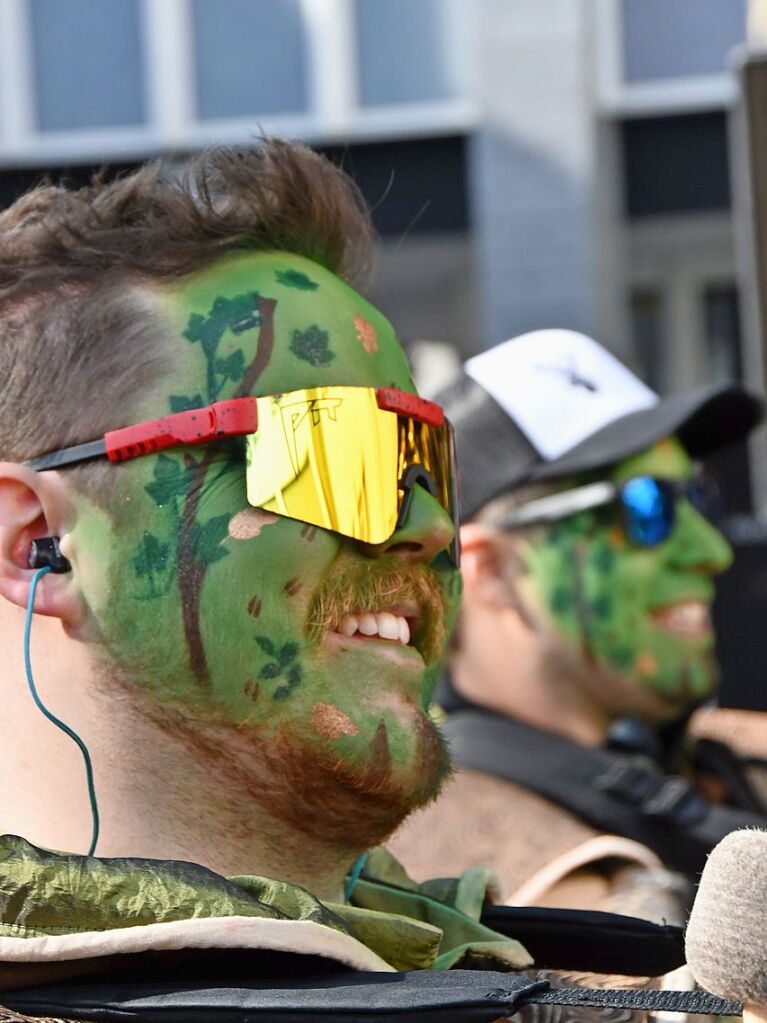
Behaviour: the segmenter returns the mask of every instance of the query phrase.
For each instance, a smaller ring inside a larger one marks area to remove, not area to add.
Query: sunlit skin
[[[239,737],[257,736],[260,743],[285,739],[314,749],[327,764],[339,761],[363,771],[385,753],[395,782],[416,783],[420,770],[419,735],[431,727],[425,713],[439,668],[436,662],[426,665],[416,648],[378,639],[345,641],[336,634],[311,639],[308,628],[313,599],[328,576],[363,563],[380,573],[412,564],[414,572],[430,564],[443,596],[442,614],[449,627],[456,611],[460,581],[443,550],[454,532],[448,516],[428,493],[418,486],[407,522],[389,543],[373,549],[337,534],[251,508],[246,500],[242,445],[226,443],[139,458],[114,468],[115,512],[79,497],[78,524],[70,542],[91,630],[123,676],[138,682],[142,696],[161,715],[177,707],[188,726],[233,725]],[[183,408],[245,394],[264,395],[324,384],[415,389],[404,356],[389,321],[343,282],[313,262],[285,253],[248,254],[228,258],[180,283],[153,291],[178,355],[155,391],[134,396],[133,423]],[[408,552],[425,538],[435,548],[411,561]]]
[[[521,583],[525,600],[576,651],[594,665],[607,669],[609,676],[625,678],[657,698],[669,711],[680,710],[710,693],[718,677],[713,651],[714,636],[708,621],[686,630],[671,627],[667,610],[691,601],[710,607],[714,594],[714,576],[731,565],[732,551],[722,535],[685,500],[678,502],[676,526],[667,541],[655,547],[639,547],[627,539],[616,505],[575,515],[546,527],[528,530],[520,540],[520,553],[527,572]],[[616,465],[608,477],[620,482],[641,474],[677,480],[689,479],[695,467],[678,439],[670,438]]]

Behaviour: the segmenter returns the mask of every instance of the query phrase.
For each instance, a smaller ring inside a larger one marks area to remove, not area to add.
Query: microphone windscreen
[[[691,972],[700,985],[713,993],[752,1005],[767,1005],[767,831],[749,829],[732,832],[712,850],[704,869],[686,932],[686,955]]]

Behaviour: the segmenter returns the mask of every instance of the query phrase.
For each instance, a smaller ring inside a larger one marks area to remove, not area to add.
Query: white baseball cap
[[[550,329],[531,332],[506,341],[468,360],[459,376],[435,397],[454,424],[461,481],[461,515],[468,518],[494,497],[528,482],[571,475],[609,465],[644,449],[672,434],[677,434],[693,458],[744,437],[763,417],[762,401],[738,385],[717,385],[662,399],[594,339],[570,330]]]

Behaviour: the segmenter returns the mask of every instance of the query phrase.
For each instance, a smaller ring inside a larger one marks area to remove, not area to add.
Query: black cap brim
[[[525,482],[556,478],[598,469],[638,453],[670,435],[678,435],[691,457],[697,458],[743,438],[762,420],[765,406],[760,398],[736,385],[709,387],[692,392],[661,399],[658,404],[615,420],[554,460],[537,464],[531,470]]]

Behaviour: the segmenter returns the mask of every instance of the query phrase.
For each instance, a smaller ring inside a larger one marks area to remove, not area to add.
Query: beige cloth
[[[486,866],[498,873],[505,887],[505,899],[514,904],[531,904],[610,911],[639,916],[658,922],[683,923],[689,891],[685,882],[664,868],[652,852],[637,843],[613,836],[604,836],[565,809],[513,783],[472,769],[459,768],[436,803],[412,815],[391,839],[388,846],[415,880],[439,876],[452,876],[471,866]]]
[[[682,925],[691,896],[687,882],[666,870],[652,851],[636,842],[611,835],[603,835],[561,807],[513,783],[476,770],[459,768],[435,803],[412,815],[387,843],[413,879],[454,875],[472,866],[492,867],[505,886],[507,904],[602,910]],[[529,1005],[513,1018],[520,1023],[644,1023],[647,1014],[623,1010]],[[660,986],[658,979],[548,972],[544,975],[557,985],[628,987]]]

